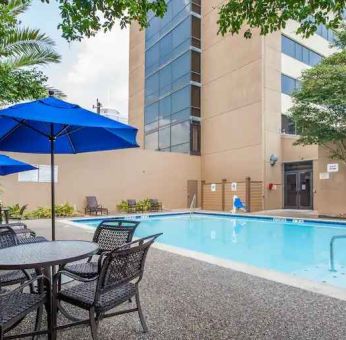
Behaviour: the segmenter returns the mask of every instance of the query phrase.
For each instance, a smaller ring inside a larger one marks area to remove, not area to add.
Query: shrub
[[[146,211],[150,211],[151,207],[151,204],[149,199],[148,198],[143,200],[142,200],[137,203],[137,204],[141,209],[141,210],[145,212]]]
[[[12,216],[18,216],[20,213],[21,206],[18,203],[11,206],[8,206],[9,211],[9,215]]]
[[[146,198],[146,199],[138,201],[137,202],[137,208],[145,212],[148,211],[150,211],[151,207],[150,199]],[[127,212],[128,210],[128,205],[127,201],[123,200],[117,205],[117,209],[122,212]]]
[[[123,200],[117,205],[117,209],[122,212],[127,212],[128,210],[128,202],[124,200]]]
[[[51,216],[51,208],[45,207],[38,207],[38,208],[32,211],[28,212],[24,214],[24,218],[29,219],[33,219],[50,218]],[[74,216],[75,212],[74,207],[70,205],[70,204],[66,202],[66,203],[58,205],[55,206],[55,212],[57,217],[69,217]]]

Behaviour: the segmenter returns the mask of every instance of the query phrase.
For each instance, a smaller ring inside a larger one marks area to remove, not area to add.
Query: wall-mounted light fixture
[[[275,154],[271,154],[270,159],[270,165],[273,166],[276,164],[279,158]]]

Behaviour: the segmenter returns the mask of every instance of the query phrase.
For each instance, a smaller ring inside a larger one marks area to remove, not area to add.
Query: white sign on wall
[[[51,166],[49,165],[39,165],[39,182],[47,183],[51,182]],[[55,166],[54,169],[54,180],[56,184],[58,181],[58,166]]]
[[[327,164],[327,172],[338,172],[339,170],[339,164],[337,163],[329,163],[331,164]]]
[[[51,180],[51,166],[49,165],[35,165],[38,169],[22,172],[18,173],[18,181],[21,182],[36,182],[49,183]],[[59,182],[58,181],[58,166],[55,166],[55,177],[55,183]]]
[[[211,184],[210,187],[211,191],[214,192],[216,191],[216,184]]]
[[[236,182],[232,182],[231,185],[231,190],[232,192],[237,191],[237,183]]]
[[[34,170],[26,171],[18,173],[18,181],[21,182],[38,182],[38,170],[36,169]],[[37,165],[34,166],[38,167]]]
[[[320,173],[319,176],[320,180],[326,180],[330,178],[330,174],[327,172],[323,172],[325,173]]]

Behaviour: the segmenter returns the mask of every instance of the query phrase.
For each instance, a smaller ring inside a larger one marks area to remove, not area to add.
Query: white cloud
[[[70,55],[68,51],[64,50],[63,62],[55,67],[53,74],[50,74],[50,82],[67,94],[68,100],[90,109],[96,102],[97,97],[105,107],[110,107],[119,110],[122,114],[127,115],[128,107],[128,88],[129,34],[128,30],[121,30],[116,24],[111,32],[97,34],[97,36],[89,39],[85,39],[79,43],[75,43],[71,46]]]

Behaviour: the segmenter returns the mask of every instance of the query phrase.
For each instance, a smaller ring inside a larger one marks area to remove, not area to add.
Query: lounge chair
[[[143,210],[137,203],[135,199],[128,199],[127,202],[128,206],[127,209],[127,213],[130,213],[143,212]]]
[[[151,211],[162,211],[162,203],[157,200],[159,199],[149,199],[150,203],[150,207]]]
[[[118,248],[101,256],[100,262],[100,269],[96,277],[92,280],[79,277],[63,270],[58,272],[54,277],[53,286],[53,293],[57,298],[58,302],[64,302],[88,311],[90,315],[88,319],[69,324],[68,326],[86,324],[90,326],[93,340],[97,340],[97,329],[100,324],[100,320],[106,318],[127,313],[138,312],[144,333],[148,330],[141,307],[139,293],[139,284],[143,276],[146,256],[150,247],[158,236],[162,234],[157,234],[125,244]],[[61,274],[72,278],[79,283],[58,291]],[[134,296],[136,304],[135,308],[130,308],[114,311],[111,310],[131,300]]]
[[[108,209],[103,207],[102,205],[98,204],[97,198],[94,196],[88,196],[86,197],[87,201],[87,205],[85,208],[85,214],[91,214],[95,213],[95,215],[98,215],[99,212],[102,215],[104,213],[108,215]]]
[[[20,209],[20,210],[18,214],[10,214],[9,219],[12,220],[17,220],[19,221],[23,219],[23,217],[24,213],[27,208],[28,204],[23,205]]]

